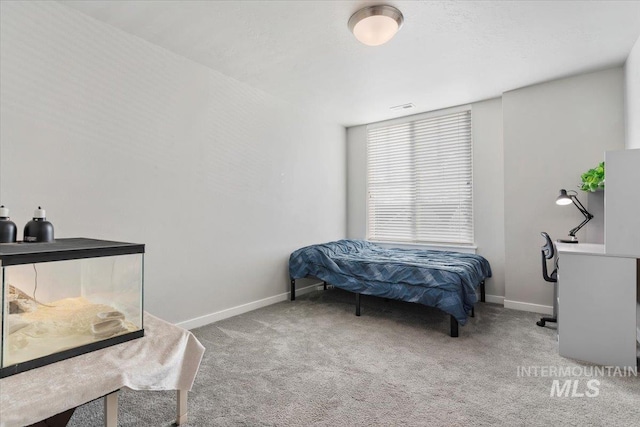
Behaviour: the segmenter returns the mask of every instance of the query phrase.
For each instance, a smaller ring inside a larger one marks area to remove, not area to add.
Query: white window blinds
[[[464,111],[397,124],[371,126],[367,131],[368,239],[382,241],[473,244],[472,152],[471,141],[471,110]]]

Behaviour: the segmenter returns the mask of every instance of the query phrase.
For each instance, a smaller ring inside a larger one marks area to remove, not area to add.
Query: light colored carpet
[[[449,317],[438,310],[418,305],[363,296],[361,317],[354,317],[354,295],[335,289],[300,296],[296,302],[284,302],[200,328],[193,331],[207,349],[193,390],[189,395],[189,426],[513,426],[640,426],[640,377],[566,377],[559,380],[579,380],[578,393],[585,393],[587,379],[600,381],[597,397],[550,397],[553,377],[518,377],[518,367],[590,367],[558,356],[554,329],[535,326],[540,315],[505,309],[497,305],[478,303],[475,316],[460,331],[460,338],[449,338]],[[120,397],[120,426],[168,426],[175,418],[175,392],[146,392],[124,391]],[[102,426],[102,402],[96,401],[79,408],[69,425],[79,427]]]

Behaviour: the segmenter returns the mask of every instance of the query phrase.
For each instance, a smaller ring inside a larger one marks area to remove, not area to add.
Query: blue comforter
[[[291,254],[289,262],[289,272],[292,279],[314,276],[332,285],[352,292],[419,303],[438,308],[454,316],[462,326],[467,322],[467,313],[477,301],[476,287],[486,278],[491,276],[491,269],[488,261],[480,255],[443,251],[402,249],[386,249],[366,241],[356,240],[341,240],[334,242],[309,246],[295,251]]]

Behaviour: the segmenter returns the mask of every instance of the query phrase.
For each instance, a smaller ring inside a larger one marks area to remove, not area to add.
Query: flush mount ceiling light
[[[378,46],[388,41],[393,37],[403,24],[403,15],[399,10],[391,6],[385,5],[375,5],[366,7],[355,12],[350,18],[348,22],[349,29],[353,32],[354,36],[362,43],[369,46]]]

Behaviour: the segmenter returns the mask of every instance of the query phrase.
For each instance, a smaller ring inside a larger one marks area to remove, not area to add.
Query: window
[[[473,244],[473,227],[472,162],[471,131],[471,111],[467,108],[453,113],[406,121],[370,125],[367,130],[367,184],[368,188],[367,215],[367,238],[376,241],[464,244]]]

